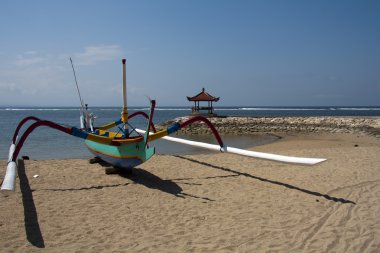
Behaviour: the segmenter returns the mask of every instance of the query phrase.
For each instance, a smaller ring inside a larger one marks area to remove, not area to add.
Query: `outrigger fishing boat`
[[[153,123],[153,117],[156,104],[155,100],[150,100],[150,110],[148,114],[140,110],[128,116],[126,89],[126,60],[122,59],[123,73],[123,105],[120,119],[116,121],[103,126],[95,127],[93,115],[89,113],[81,98],[73,64],[70,57],[81,105],[80,128],[74,127],[66,127],[51,121],[45,120],[32,116],[24,118],[19,124],[15,130],[10,148],[6,173],[1,188],[3,190],[14,190],[16,176],[17,158],[22,147],[28,136],[37,128],[41,126],[45,126],[79,138],[83,139],[88,148],[95,156],[117,168],[129,170],[143,163],[151,158],[155,153],[155,148],[148,145],[154,141],[161,138],[166,140],[208,149],[219,151],[225,153],[230,153],[257,158],[273,160],[280,162],[295,163],[309,165],[318,164],[326,159],[293,157],[252,151],[229,147],[223,142],[221,137],[216,129],[206,117],[200,116],[195,116],[187,120],[175,123],[163,130],[157,131]],[[219,145],[217,145],[187,140],[168,136],[198,121],[205,123],[209,127]],[[136,116],[144,116],[147,120],[146,130],[136,129],[128,121]],[[24,124],[32,122],[24,132],[19,139],[19,133]],[[110,131],[110,129],[119,126],[119,132]]]

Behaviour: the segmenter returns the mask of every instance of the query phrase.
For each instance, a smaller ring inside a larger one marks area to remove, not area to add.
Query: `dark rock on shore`
[[[241,135],[267,132],[268,133],[298,133],[302,132],[306,133],[317,132],[340,133],[361,133],[371,135],[380,138],[380,117],[237,117],[213,117],[209,119],[219,132],[220,134],[227,135]],[[198,135],[211,134],[211,132],[203,122],[195,123],[181,130],[180,133],[191,135]],[[160,128],[164,128],[173,123],[186,120],[189,117],[181,117],[165,123]]]

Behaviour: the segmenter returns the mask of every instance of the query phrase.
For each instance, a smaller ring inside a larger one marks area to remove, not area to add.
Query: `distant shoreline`
[[[269,133],[352,133],[350,134],[357,133],[366,134],[380,138],[380,117],[376,116],[301,116],[279,117],[233,116],[227,116],[223,117],[211,117],[209,119],[216,128],[220,134],[229,135],[235,135],[254,134],[266,132]],[[179,131],[181,133],[189,135],[211,134],[211,131],[202,123],[196,123]],[[175,119],[164,123],[161,127],[163,128],[175,122],[184,120],[189,117],[179,117]]]

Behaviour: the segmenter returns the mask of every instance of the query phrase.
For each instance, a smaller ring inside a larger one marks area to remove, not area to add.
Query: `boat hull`
[[[89,140],[85,140],[85,143],[90,152],[104,161],[118,168],[125,169],[130,169],[135,167],[141,164],[149,159],[153,156],[155,152],[155,148],[149,148],[146,146],[144,141],[128,144],[123,144],[119,146],[115,146],[103,144],[95,142]]]

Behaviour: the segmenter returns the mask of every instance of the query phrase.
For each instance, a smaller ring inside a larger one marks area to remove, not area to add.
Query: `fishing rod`
[[[73,72],[76,85],[78,94],[79,96],[81,106],[81,110],[83,114],[85,110],[84,104],[80,93],[80,92],[77,80],[76,74],[73,63],[71,56],[69,59],[70,59],[71,64]]]

